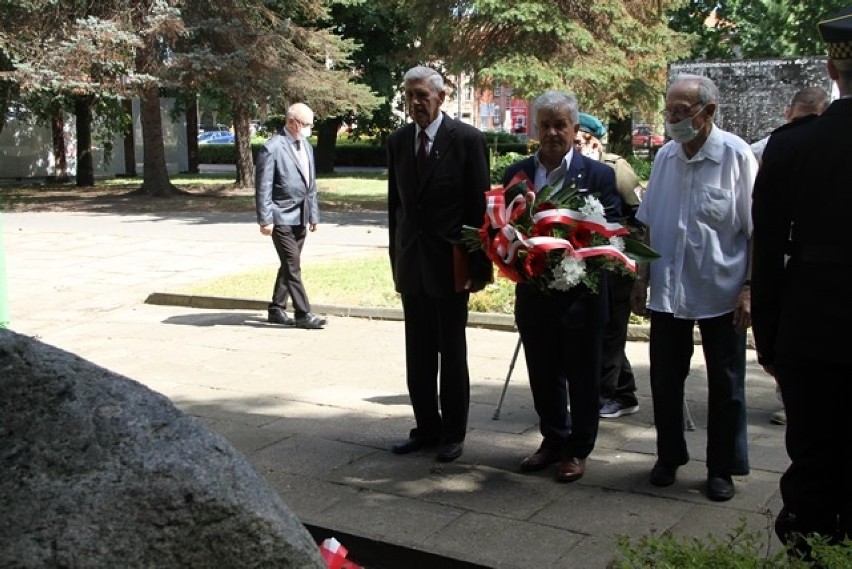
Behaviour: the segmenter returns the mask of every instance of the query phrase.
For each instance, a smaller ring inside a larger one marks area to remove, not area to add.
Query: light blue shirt
[[[635,218],[650,228],[651,245],[662,257],[650,262],[650,296],[648,306],[651,310],[673,314],[676,318],[699,319],[715,317],[733,311],[747,274],[752,230],[751,209],[752,191],[758,165],[750,147],[744,140],[714,126],[706,142],[690,160],[678,142],[670,141],[657,153],[647,188]]]

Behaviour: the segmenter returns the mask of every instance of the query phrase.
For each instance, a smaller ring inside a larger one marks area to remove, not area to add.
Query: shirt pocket
[[[711,226],[718,226],[731,218],[733,209],[733,190],[707,184],[702,184],[697,189],[694,195],[695,201],[694,208],[697,220]]]

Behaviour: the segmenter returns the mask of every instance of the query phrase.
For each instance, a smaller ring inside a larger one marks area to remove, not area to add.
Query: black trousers
[[[735,331],[732,312],[716,317],[697,320],[675,318],[671,313],[651,312],[650,353],[650,377],[659,460],[671,466],[684,465],[690,459],[684,434],[684,390],[694,349],[693,331],[696,321],[700,330],[708,384],[708,418],[706,460],[708,470],[719,474],[744,475],[749,473],[745,387],[746,333]]]
[[[613,272],[609,277],[609,283],[611,298],[610,317],[604,332],[603,343],[600,400],[601,405],[610,400],[617,401],[627,408],[637,405],[635,376],[625,352],[631,307],[630,301],[634,280],[631,276]]]
[[[541,446],[561,452],[564,457],[586,458],[594,448],[599,426],[599,398],[603,331],[608,318],[608,279],[602,274],[599,284],[599,294],[591,293],[584,287],[578,286],[567,292],[540,292],[533,286],[525,284],[516,286],[515,317],[523,345],[534,405],[539,418],[539,428],[543,438]]]
[[[852,422],[848,418],[849,405],[852,400],[852,366],[848,363],[831,363],[820,360],[799,359],[774,366],[787,415],[785,442],[791,464],[781,478],[780,487],[787,522],[785,529],[799,532],[803,535],[815,533],[834,539],[852,538]],[[779,534],[780,540],[785,541],[785,536]]]
[[[275,225],[271,237],[279,258],[280,263],[273,289],[272,298],[269,309],[286,309],[288,297],[291,299],[295,316],[299,318],[311,311],[309,300],[301,277],[301,254],[307,234],[307,226],[303,225],[295,226]]]
[[[466,435],[469,408],[470,384],[467,357],[466,331],[469,293],[459,293],[446,298],[438,298],[417,294],[401,294],[405,320],[406,372],[408,390],[417,426],[410,432],[410,437],[447,444],[463,441]]]

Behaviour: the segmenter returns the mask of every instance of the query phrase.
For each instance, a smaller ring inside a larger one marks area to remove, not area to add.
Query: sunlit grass
[[[318,263],[304,262],[302,268],[302,276],[311,302],[317,304],[327,304],[348,306],[396,308],[400,306],[391,277],[387,253],[377,253],[366,257]],[[265,299],[270,299],[278,266],[270,266],[246,272],[230,275],[190,286],[184,292],[190,294],[232,298]]]
[[[312,303],[356,307],[402,308],[393,286],[387,253],[377,253],[364,257],[319,263],[304,262],[302,269],[303,280]],[[266,300],[270,298],[277,270],[276,265],[227,276],[195,284],[177,292],[193,295]],[[471,295],[470,311],[512,314],[514,301],[514,284],[501,277],[478,293]]]
[[[327,174],[317,177],[317,183],[321,209],[323,206],[339,210],[347,209],[362,210],[366,209],[381,210],[386,209],[387,183],[387,173],[369,173],[352,174],[343,173]],[[212,189],[232,187],[235,179],[234,173],[213,173],[211,174],[179,174],[170,176],[171,183],[178,187],[191,187],[197,191],[202,187],[208,186]],[[126,187],[141,186],[143,179],[139,177],[114,177],[98,181],[98,186],[117,187]],[[243,192],[247,195],[234,196],[229,198],[240,201],[253,201],[253,188],[248,188]],[[70,182],[62,185],[76,192],[80,191]]]

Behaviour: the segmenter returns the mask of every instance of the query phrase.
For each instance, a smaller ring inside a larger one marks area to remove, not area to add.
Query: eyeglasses
[[[680,107],[671,111],[667,109],[660,111],[660,115],[666,120],[675,119],[675,121],[682,120],[686,118],[691,118],[696,115],[689,115],[690,111],[697,105],[701,104],[699,101],[687,107]]]
[[[313,123],[306,123],[295,117],[290,117],[295,121],[303,128],[313,127]]]

